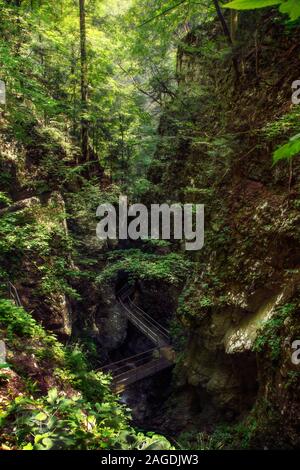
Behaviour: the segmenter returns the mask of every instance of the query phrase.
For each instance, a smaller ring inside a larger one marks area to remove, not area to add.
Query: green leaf
[[[289,15],[291,20],[294,21],[300,17],[300,4],[299,0],[287,0],[282,2],[279,9],[281,13],[285,14],[285,13]]]
[[[52,448],[53,446],[53,441],[49,438],[47,437],[42,440],[42,443],[46,450],[48,450]]]
[[[23,450],[33,450],[33,445],[30,443],[26,444],[23,448]]]
[[[267,7],[281,4],[283,0],[234,0],[230,2],[221,6],[225,7],[223,8],[228,8],[240,10],[248,10]]]
[[[1,363],[0,365],[0,369],[10,369],[10,368],[9,364],[5,363]]]
[[[274,164],[283,159],[288,159],[300,153],[300,134],[297,134],[290,139],[288,143],[280,147],[274,152],[273,157],[273,162]]]
[[[297,20],[300,16],[300,4],[299,0],[235,0],[223,5],[224,8],[228,8],[240,10],[248,10],[267,7],[279,5],[279,9],[281,13],[289,15],[291,20],[293,21]]]
[[[43,421],[47,420],[48,416],[43,412],[38,413],[34,418],[37,421]]]
[[[47,399],[48,403],[53,404],[55,403],[58,397],[58,393],[56,388],[52,389],[48,392],[48,397]]]

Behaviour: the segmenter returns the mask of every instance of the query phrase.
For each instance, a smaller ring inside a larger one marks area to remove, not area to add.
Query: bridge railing
[[[124,308],[127,315],[137,327],[153,341],[157,344],[170,343],[169,331],[165,328],[148,314],[139,307],[131,300],[130,296],[134,291],[134,287],[126,285],[119,291],[117,296],[120,304]],[[128,303],[128,306],[125,304]]]
[[[124,299],[125,297],[129,297],[134,291],[134,287],[127,284],[126,284],[118,291],[117,296],[118,299]]]
[[[129,370],[142,364],[148,361],[153,359],[154,353],[160,352],[158,348],[153,348],[146,351],[123,359],[106,365],[96,370],[100,370],[103,372],[110,372],[113,374],[117,374],[118,372],[126,369]]]
[[[136,327],[140,329],[147,337],[157,345],[161,345],[162,344],[162,340],[160,336],[155,332],[153,330],[151,327],[151,323],[147,320],[146,319],[142,319],[139,315],[134,314],[127,306],[124,302],[123,300],[119,299],[120,304],[123,308],[126,315],[132,322]]]
[[[130,297],[134,291],[134,287],[126,285],[117,294],[118,301],[127,317],[136,327],[156,345],[156,347],[139,354],[109,364],[98,369],[106,373],[111,373],[113,377],[112,386],[117,392],[121,392],[128,385],[162,370],[173,364],[175,359],[174,355],[174,351],[170,345],[170,340],[169,331],[161,325],[132,301]]]
[[[128,385],[148,376],[153,375],[158,372],[171,365],[171,363],[167,359],[161,358],[160,359],[156,359],[144,365],[130,371],[122,373],[118,375],[113,377],[113,386],[117,387],[122,386]]]
[[[170,338],[169,331],[165,328],[148,314],[139,307],[128,297],[128,301],[130,305],[140,316],[142,318],[149,322],[150,325],[151,323],[152,328],[156,330],[166,341],[170,342]]]

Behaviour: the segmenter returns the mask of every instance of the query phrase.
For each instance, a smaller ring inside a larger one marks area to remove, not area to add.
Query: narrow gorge
[[[299,84],[300,10],[289,0],[264,2],[261,9],[254,0],[183,2],[134,0],[37,2],[0,0],[0,450],[187,450],[295,449],[300,447],[300,323],[299,318],[300,296],[300,116],[299,105],[292,97]],[[179,237],[124,239],[116,237],[100,240],[96,233],[98,205],[109,204],[118,211],[119,197],[126,195],[129,204],[155,205],[205,205],[204,248],[190,251]]]

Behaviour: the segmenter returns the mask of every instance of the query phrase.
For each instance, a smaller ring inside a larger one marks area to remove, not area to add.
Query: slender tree
[[[88,121],[87,117],[88,105],[88,70],[87,57],[86,34],[86,21],[85,0],[79,0],[80,20],[80,40],[81,62],[81,126],[81,140],[82,158],[84,162],[89,160],[88,128]]]
[[[219,0],[213,0],[213,3],[215,7],[217,14],[219,20],[222,26],[224,34],[230,47],[232,48],[233,46],[233,40],[229,29],[220,7]],[[237,58],[233,55],[232,61],[235,74],[236,81],[238,82],[239,80],[239,66]]]

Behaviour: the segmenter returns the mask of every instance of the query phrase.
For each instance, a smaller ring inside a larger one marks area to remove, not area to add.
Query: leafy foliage
[[[130,432],[126,432],[125,417],[121,409],[113,402],[92,405],[86,402],[78,396],[67,397],[58,393],[57,389],[51,389],[46,397],[34,400],[29,398],[16,399],[2,419],[2,426],[8,420],[15,420],[16,429],[16,438],[18,446],[25,450],[46,450],[55,449],[59,450],[86,449],[96,449],[129,448],[135,444],[136,440]]]
[[[299,134],[298,134],[294,136],[293,136],[288,143],[280,147],[275,151],[273,155],[273,159],[274,163],[276,163],[280,160],[285,159],[289,159],[294,156],[299,154],[300,152],[300,141]]]
[[[260,333],[256,340],[254,347],[257,352],[261,352],[267,350],[268,355],[272,361],[276,362],[279,358],[281,353],[282,342],[282,338],[280,334],[280,331],[284,324],[284,320],[290,316],[295,312],[296,308],[296,304],[286,304],[278,308],[277,313],[269,320],[266,323],[262,328]]]
[[[284,14],[288,14],[291,21],[299,20],[300,16],[300,3],[296,0],[235,0],[223,5],[226,8],[231,8],[241,10],[245,9],[246,10],[250,9],[261,8],[270,6],[279,5],[279,11]],[[300,142],[299,133],[298,135],[293,136],[288,143],[281,146],[274,152],[273,157],[273,162],[276,163],[281,160],[289,159],[294,156],[299,154],[300,148]]]
[[[44,294],[52,292],[67,293],[76,298],[76,293],[69,284],[66,278],[70,278],[78,275],[77,271],[71,270],[69,260],[63,253],[72,253],[72,240],[67,236],[62,222],[65,215],[61,208],[54,204],[49,204],[46,208],[36,204],[37,205],[15,212],[8,212],[0,217],[0,232],[1,236],[0,245],[0,260],[1,264],[5,269],[1,276],[4,280],[8,278],[13,278],[18,270],[21,262],[24,258],[39,258],[40,262],[34,266],[36,273],[40,280],[39,290]],[[63,254],[58,254],[59,250]]]
[[[179,254],[173,253],[161,255],[150,253],[146,253],[140,250],[134,249],[123,251],[114,251],[109,257],[107,266],[97,278],[97,282],[102,283],[117,278],[119,272],[126,272],[131,279],[138,279],[162,281],[175,285],[183,281],[187,276],[192,265],[189,261]]]
[[[92,404],[82,399],[79,395],[67,396],[52,388],[45,397],[35,399],[21,397],[14,400],[7,411],[0,418],[0,426],[4,432],[2,436],[2,443],[7,437],[11,442],[11,438],[4,433],[10,426],[14,425],[14,437],[16,445],[23,450],[91,450],[118,449],[156,449],[160,448],[169,449],[173,448],[163,436],[155,435],[146,436],[141,433],[137,433],[128,426],[128,418],[125,408],[119,405],[111,395],[106,395],[105,402]]]
[[[230,8],[240,10],[244,10],[268,7],[275,6],[279,5],[279,9],[281,13],[289,15],[291,20],[294,21],[300,17],[300,6],[298,0],[234,0],[222,6],[226,8]]]
[[[32,351],[31,341],[33,341],[35,355],[40,367],[46,360],[47,368],[54,367],[54,377],[58,378],[62,388],[70,387],[67,393],[56,388],[49,389],[48,394],[41,397],[37,384],[30,384],[25,378],[27,392],[14,399],[5,410],[0,409],[0,427],[1,433],[0,444],[13,448],[28,450],[73,449],[144,449],[171,448],[169,442],[161,436],[154,434],[145,435],[129,427],[129,410],[120,404],[109,388],[110,378],[102,373],[90,371],[85,356],[78,347],[72,348],[63,347],[54,336],[48,333],[24,310],[13,305],[11,301],[1,299],[0,304],[0,328],[1,336],[7,337],[10,347],[17,347],[18,338],[22,339],[22,348],[24,353]],[[4,372],[0,378],[2,383],[6,376]],[[14,365],[14,356],[10,360]],[[13,371],[15,366],[11,365]]]
[[[16,334],[24,336],[34,336],[39,337],[44,334],[42,327],[39,326],[30,315],[26,313],[23,309],[15,306],[10,300],[0,299],[0,325],[5,327],[10,337]]]

